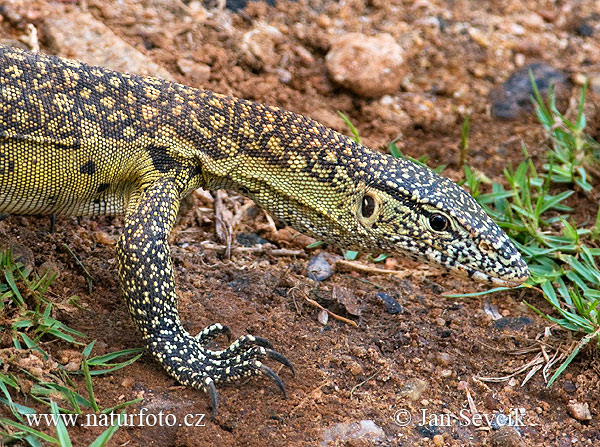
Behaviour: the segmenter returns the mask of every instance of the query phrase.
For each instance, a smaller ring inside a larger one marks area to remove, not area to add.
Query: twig
[[[353,394],[355,390],[365,384],[369,381],[374,378],[381,373],[385,367],[386,366],[384,366],[380,368],[374,373],[363,381],[353,387],[350,392],[350,400],[354,399],[353,398]]]
[[[344,317],[338,315],[332,312],[321,305],[316,301],[310,298],[304,291],[299,288],[296,289],[303,295],[305,300],[312,306],[325,311],[329,314],[328,315],[337,320],[341,321],[354,327],[358,329],[358,324],[351,320]]]
[[[336,261],[336,267],[339,266],[346,267],[350,269],[362,272],[369,273],[387,274],[402,278],[413,276],[418,274],[424,276],[436,276],[438,273],[427,268],[420,269],[400,270],[389,270],[371,266],[357,262],[345,260],[346,259],[340,259]]]
[[[66,243],[63,243],[63,246],[67,251],[74,259],[79,268],[83,271],[88,287],[89,293],[91,296],[92,292],[92,279],[93,279],[91,275],[83,264],[78,258],[75,254]]]
[[[260,245],[249,247],[237,247],[229,248],[230,252],[237,253],[263,253],[275,256],[292,256],[305,257],[306,253],[302,250],[278,249],[271,248]],[[205,249],[209,250],[227,252],[228,247],[224,245],[215,244],[208,242],[199,244]]]

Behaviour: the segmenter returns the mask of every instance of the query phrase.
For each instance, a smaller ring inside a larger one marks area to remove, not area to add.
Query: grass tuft
[[[86,345],[80,340],[87,338],[85,334],[70,328],[52,317],[52,303],[46,299],[45,294],[55,278],[47,273],[40,277],[33,270],[14,260],[9,250],[1,250],[0,257],[0,330],[10,336],[5,340],[13,346],[0,347],[2,369],[0,373],[0,407],[5,406],[12,417],[0,417],[0,443],[20,443],[34,447],[48,444],[69,447],[71,442],[67,427],[61,418],[57,418],[56,437],[27,424],[31,417],[37,415],[37,410],[21,402],[36,402],[46,408],[47,414],[62,415],[80,415],[87,411],[107,413],[137,403],[140,399],[122,403],[112,408],[101,409],[95,397],[92,376],[109,373],[133,363],[142,355],[143,349],[128,349],[100,356],[90,357],[94,341]],[[42,346],[56,340],[79,347],[83,346],[81,368],[75,371],[67,371],[63,366],[52,360],[50,355]],[[119,426],[107,428],[90,446],[104,446],[112,436]],[[78,387],[71,376],[84,375],[85,395],[78,392]],[[26,363],[19,363],[22,358],[33,359],[35,368],[26,368]],[[116,360],[125,357],[123,361]]]

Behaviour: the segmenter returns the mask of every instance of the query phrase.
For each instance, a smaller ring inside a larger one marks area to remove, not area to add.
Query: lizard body
[[[216,412],[215,383],[261,373],[271,376],[283,390],[281,380],[259,359],[272,358],[290,366],[285,357],[272,350],[267,340],[246,335],[221,352],[205,349],[206,341],[228,329],[224,325],[213,324],[193,338],[179,323],[173,270],[167,241],[182,198],[194,188],[233,189],[241,192],[296,229],[346,248],[403,254],[463,273],[475,279],[505,285],[522,283],[529,275],[526,264],[504,233],[462,188],[422,166],[375,152],[308,118],[281,109],[153,78],[124,74],[60,58],[0,46],[0,213],[89,216],[125,214],[125,227],[117,245],[117,258],[123,291],[132,316],[154,357],[181,383],[209,391]]]

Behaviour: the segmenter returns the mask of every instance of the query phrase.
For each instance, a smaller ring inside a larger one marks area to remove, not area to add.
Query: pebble
[[[361,311],[360,304],[359,300],[354,292],[347,288],[339,286],[334,286],[332,293],[332,297],[341,305],[342,305],[348,314],[355,316],[360,316],[362,312]]]
[[[381,300],[384,304],[387,312],[391,314],[397,314],[403,312],[402,306],[398,303],[396,299],[389,295],[384,292],[380,292],[376,294],[377,298]]]
[[[503,317],[493,322],[494,327],[501,330],[509,329],[515,331],[520,331],[525,327],[533,323],[533,321],[531,318],[524,316],[520,316],[518,317]]]
[[[517,430],[512,426],[506,426],[506,425],[491,433],[490,438],[490,444],[495,447],[525,447],[525,444]]]
[[[16,242],[11,242],[8,247],[11,253],[13,262],[19,262],[26,267],[33,267],[35,258],[34,255],[33,250],[27,246]]]
[[[350,33],[335,38],[326,57],[326,65],[332,79],[338,84],[363,97],[373,98],[395,93],[399,88],[405,73],[404,66],[404,50],[390,34],[383,33],[373,37],[358,33]]]
[[[281,32],[273,26],[263,23],[257,23],[252,29],[244,34],[241,40],[240,48],[245,62],[252,68],[256,70],[264,70],[273,69],[278,66],[282,54],[276,50],[276,45],[283,40],[283,36]]]
[[[399,394],[404,397],[405,397],[414,402],[419,401],[423,393],[428,387],[428,383],[421,379],[410,379],[404,383],[399,391]]]
[[[38,274],[41,276],[47,275],[48,278],[52,278],[52,277],[56,278],[60,275],[60,270],[57,264],[52,261],[46,260],[37,270]]]
[[[343,423],[339,423],[329,428],[325,429],[321,446],[326,447],[330,445],[354,445],[352,440],[358,440],[372,443],[381,441],[385,438],[385,434],[382,428],[377,425],[371,420],[362,420],[357,422]]]
[[[241,245],[247,247],[251,247],[257,245],[261,245],[269,243],[269,241],[259,236],[254,233],[239,233],[237,237],[236,236],[236,241]]]
[[[188,59],[182,58],[177,60],[177,64],[178,68],[183,75],[191,77],[195,81],[201,83],[206,82],[210,79],[211,69],[209,65],[201,63],[196,62]]]
[[[574,418],[579,421],[588,421],[592,419],[592,416],[589,407],[588,402],[582,403],[575,401],[570,401],[567,407],[568,413]]]
[[[534,63],[525,66],[513,72],[503,84],[494,88],[490,93],[491,109],[492,116],[503,119],[516,119],[533,112],[534,108],[530,98],[533,94],[533,89],[529,77],[529,71],[531,70],[536,81],[537,86],[543,98],[546,98],[550,84],[555,85],[555,93],[559,110],[566,106],[571,86],[563,72],[543,63]]]
[[[318,314],[318,321],[324,326],[326,326],[328,322],[329,318],[329,313],[325,310],[321,310]]]
[[[323,281],[327,279],[332,276],[334,272],[332,267],[322,254],[316,255],[318,256],[313,256],[309,261],[307,268],[307,276],[311,279],[318,281]]]
[[[434,445],[439,447],[444,445],[444,437],[441,435],[438,434],[433,437],[433,441]]]
[[[447,353],[443,352],[442,352],[437,355],[435,359],[438,364],[442,366],[448,366],[452,363],[453,357]]]
[[[590,74],[589,79],[589,83],[590,87],[594,93],[600,94],[600,72],[598,72]]]
[[[102,231],[95,231],[92,235],[93,240],[94,240],[99,243],[105,245],[114,245],[116,241],[113,237],[106,232]]]

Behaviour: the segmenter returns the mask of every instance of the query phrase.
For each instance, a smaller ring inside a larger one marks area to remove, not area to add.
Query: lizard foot
[[[148,340],[149,346],[153,354],[180,383],[202,389],[209,394],[212,406],[212,419],[216,417],[218,406],[218,396],[215,384],[239,380],[256,375],[264,375],[273,380],[286,398],[285,386],[276,373],[260,360],[271,359],[279,362],[288,368],[294,375],[294,369],[286,357],[274,350],[270,342],[263,338],[250,335],[245,335],[239,338],[223,350],[211,350],[206,348],[206,343],[221,334],[230,336],[230,331],[226,326],[219,324],[213,324],[202,331],[194,337],[187,334],[177,334],[171,340],[166,340],[161,337]]]

